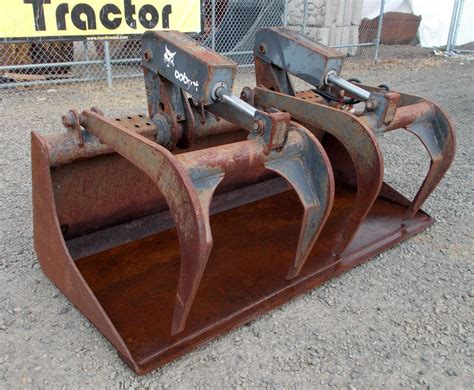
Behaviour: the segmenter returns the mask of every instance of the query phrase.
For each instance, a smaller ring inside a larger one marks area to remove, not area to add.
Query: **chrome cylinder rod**
[[[370,96],[370,92],[351,83],[338,75],[333,71],[329,71],[326,77],[326,84],[332,84],[337,86],[343,89],[347,92],[349,96],[354,97],[364,102],[368,100]]]
[[[225,84],[217,84],[214,88],[212,95],[213,99],[219,101],[226,102],[227,104],[243,113],[248,115],[253,118],[257,110],[252,106],[230,92]]]

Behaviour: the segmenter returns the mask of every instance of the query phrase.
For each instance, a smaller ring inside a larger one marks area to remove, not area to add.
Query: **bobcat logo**
[[[174,57],[176,54],[176,52],[172,52],[168,49],[166,45],[165,46],[165,53],[163,59],[166,64],[167,67],[173,66],[173,67],[175,66],[174,61]]]

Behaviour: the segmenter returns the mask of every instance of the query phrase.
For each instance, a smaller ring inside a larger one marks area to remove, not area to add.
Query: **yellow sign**
[[[141,34],[147,30],[163,30],[168,29],[186,32],[199,32],[201,28],[201,0],[3,0],[1,5],[0,20],[0,39],[11,40],[19,40],[37,38],[111,36]]]

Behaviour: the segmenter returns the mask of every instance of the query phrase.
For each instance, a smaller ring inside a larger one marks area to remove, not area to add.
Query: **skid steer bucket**
[[[65,132],[46,136],[32,132],[32,170],[35,249],[44,272],[117,349],[123,359],[139,374],[143,374],[240,325],[370,258],[375,254],[429,226],[434,221],[419,209],[407,214],[408,201],[382,183],[382,158],[369,124],[360,121],[350,129],[358,134],[352,147],[349,136],[342,138],[341,165],[346,157],[355,159],[358,190],[349,185],[336,190],[332,164],[320,140],[322,134],[277,105],[266,104],[276,93],[265,89],[245,90],[260,103],[247,102],[231,93],[237,65],[180,33],[170,31],[145,34],[142,42],[143,64],[149,115],[108,118],[98,108],[79,112],[72,110],[62,117]],[[322,105],[329,112],[328,121],[349,123],[352,117],[340,109]],[[365,207],[353,201],[363,196],[371,205]],[[367,160],[358,148],[361,144],[368,150]],[[349,213],[347,228],[340,223]],[[371,183],[360,190],[359,181]]]

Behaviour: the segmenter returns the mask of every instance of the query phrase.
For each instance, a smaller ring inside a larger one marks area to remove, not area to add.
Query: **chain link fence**
[[[255,32],[261,27],[284,26],[303,33],[313,40],[335,48],[347,55],[349,61],[376,61],[380,59],[416,56],[419,52],[426,53],[426,49],[417,48],[417,32],[421,18],[410,13],[388,12],[391,4],[399,3],[399,0],[203,0],[202,5],[203,28],[201,33],[193,35],[196,40],[237,62],[242,73],[252,71],[253,63],[253,48]],[[59,85],[68,85],[72,83],[101,82],[110,87],[119,81],[142,78],[140,54],[141,46],[139,39],[122,40],[93,40],[0,44],[0,93],[17,92],[41,88],[55,88]],[[453,23],[461,19],[466,2],[462,0],[455,0],[457,18]],[[459,29],[450,32],[450,42],[456,47],[456,33]]]

